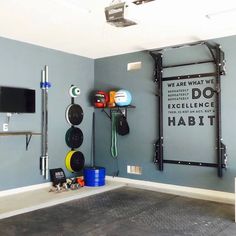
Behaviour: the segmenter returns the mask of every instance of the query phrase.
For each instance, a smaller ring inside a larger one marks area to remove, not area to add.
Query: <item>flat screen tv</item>
[[[14,87],[10,87],[0,86],[0,112],[15,113],[35,113],[35,90],[23,88]]]

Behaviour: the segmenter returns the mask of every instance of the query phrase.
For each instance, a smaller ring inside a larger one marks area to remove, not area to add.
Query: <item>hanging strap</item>
[[[117,137],[116,126],[117,114],[114,112],[112,112],[111,121],[112,128],[111,131],[111,153],[113,157],[117,157],[118,156],[117,145]]]

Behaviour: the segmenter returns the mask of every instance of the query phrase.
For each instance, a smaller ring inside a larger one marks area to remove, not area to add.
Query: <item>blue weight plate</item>
[[[84,168],[84,177],[85,185],[88,186],[94,187],[98,186],[102,186],[105,185],[105,168],[103,167],[98,167],[92,168],[94,167],[87,167],[89,168]]]

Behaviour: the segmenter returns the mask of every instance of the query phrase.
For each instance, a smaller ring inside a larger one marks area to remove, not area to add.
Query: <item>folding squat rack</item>
[[[217,168],[217,173],[219,177],[223,177],[223,171],[227,166],[227,160],[226,147],[222,141],[221,120],[221,75],[225,75],[225,57],[220,45],[218,44],[213,44],[206,42],[196,42],[198,43],[187,44],[178,46],[170,47],[158,50],[149,51],[154,61],[154,82],[157,86],[158,108],[159,117],[158,122],[158,136],[157,140],[155,144],[155,149],[154,162],[157,166],[160,171],[163,171],[164,167],[164,163],[184,165],[207,167],[213,167]],[[164,150],[163,143],[164,139],[163,130],[163,81],[183,80],[188,79],[194,79],[192,78],[200,79],[204,77],[214,77],[216,81],[214,92],[216,93],[216,107],[215,111],[216,115],[216,133],[215,137],[216,143],[216,155],[217,163],[210,163],[190,161],[164,159]],[[210,60],[199,61],[181,64],[167,65],[163,67],[163,52],[170,49],[175,49],[185,47],[196,46],[201,45],[206,47],[209,51],[211,56]],[[184,75],[168,77],[163,77],[163,70],[168,68],[172,68],[186,66],[191,66],[206,63],[213,63],[215,68],[214,72]]]

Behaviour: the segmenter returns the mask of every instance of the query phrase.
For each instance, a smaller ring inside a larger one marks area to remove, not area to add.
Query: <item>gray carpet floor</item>
[[[114,190],[59,205],[16,216],[9,218],[0,221],[0,236],[39,236],[43,235],[54,236],[132,236],[149,236],[153,235],[170,236],[231,236],[236,235],[236,225],[234,222],[234,206],[172,195],[150,191],[127,187]]]

